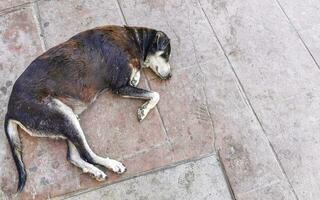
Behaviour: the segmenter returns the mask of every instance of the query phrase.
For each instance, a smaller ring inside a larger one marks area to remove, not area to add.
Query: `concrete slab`
[[[206,31],[205,27],[201,26],[204,20],[197,10],[189,22],[185,20],[188,15],[187,11],[188,4],[184,4],[178,1],[167,1],[160,6],[156,2],[130,1],[120,1],[120,5],[123,11],[126,20],[129,25],[147,26],[152,25],[151,27],[166,31],[173,40],[173,45],[178,47],[172,55],[172,64],[175,75],[171,80],[165,83],[159,80],[151,73],[146,73],[152,90],[160,92],[161,101],[158,105],[169,139],[172,144],[176,161],[190,158],[197,155],[213,151],[213,128],[206,104],[206,100],[203,88],[204,84],[203,80],[203,76],[200,70],[193,67],[197,63],[198,55],[195,53],[203,54],[203,60],[208,60],[204,57],[207,51],[200,51],[196,52],[190,39],[192,33],[185,33],[191,25],[196,25],[198,28],[194,35],[202,31]],[[172,9],[179,14],[173,16]],[[178,28],[176,25],[177,21],[181,22]],[[152,16],[147,16],[149,12]]]
[[[14,83],[17,78],[31,61],[42,52],[39,34],[31,6],[23,9],[0,16],[0,71],[1,76],[0,79],[0,147],[0,181],[1,189],[5,193],[10,193],[16,189],[17,181],[16,170],[3,128],[4,118],[7,108],[7,103]]]
[[[136,121],[136,109],[143,102],[119,98],[109,94],[102,95],[81,117],[81,123],[86,133],[89,143],[98,154],[123,160],[129,171],[121,177],[110,173],[108,183],[98,183],[66,161],[66,146],[64,141],[32,138],[22,133],[24,157],[28,174],[28,180],[24,193],[13,197],[17,182],[16,172],[4,133],[0,130],[0,189],[0,199],[42,199],[90,188],[83,198],[98,198],[102,195],[122,195],[128,190],[127,198],[156,198],[160,192],[156,189],[172,192],[172,196],[160,195],[161,198],[179,197],[205,198],[207,194],[198,188],[202,181],[216,182],[212,195],[226,200],[225,184],[217,165],[213,172],[215,179],[202,175],[201,169],[192,167],[174,170],[174,174],[159,170],[154,176],[171,177],[179,183],[170,189],[165,177],[152,184],[152,179],[142,178],[137,181],[131,177],[146,171],[150,173],[146,177],[153,176],[150,170],[181,160],[218,150],[234,193],[237,199],[320,199],[319,169],[320,159],[316,156],[319,151],[320,89],[319,70],[310,54],[319,61],[318,2],[312,0],[302,1],[279,0],[281,7],[274,1],[263,0],[259,1],[195,0],[145,1],[141,0],[85,1],[48,1],[41,0],[36,3],[25,4],[25,0],[13,0],[0,2],[0,127],[3,126],[3,117],[10,92],[16,78],[32,60],[43,51],[67,39],[79,31],[105,24],[123,24],[147,26],[163,30],[170,36],[173,48],[172,63],[174,77],[169,81],[161,82],[149,71],[145,71],[147,79],[143,76],[140,86],[160,92],[161,99],[157,110],[152,111],[142,124]],[[199,170],[198,179],[188,186],[190,178],[186,171]],[[125,179],[122,187],[116,184],[103,188],[104,186]],[[142,190],[148,186],[154,193]],[[97,192],[93,192],[95,186],[101,188]],[[130,185],[139,184],[139,188]]]
[[[110,24],[124,24],[124,23],[121,17],[121,14],[116,1],[93,0],[83,1],[72,0],[70,1],[42,1],[38,2],[39,8],[39,14],[41,17],[41,25],[43,29],[43,33],[46,39],[47,49],[62,42],[68,39],[72,36],[81,31],[98,26]]]
[[[320,6],[319,2],[315,0],[297,0],[293,1],[285,0],[278,0],[278,2],[285,15],[289,18],[289,20],[297,31],[305,44],[307,49],[308,49],[316,61],[319,68],[320,58],[320,42],[319,37],[320,39],[320,26],[319,24],[320,16],[319,12]]]
[[[172,141],[176,159],[185,158],[195,152],[199,153],[211,149],[206,144],[210,139],[207,134],[196,127],[202,127],[211,121],[213,127],[208,127],[214,133],[216,148],[220,149],[222,161],[225,165],[230,182],[237,198],[241,199],[241,195],[250,192],[257,197],[260,192],[258,188],[274,191],[260,198],[274,198],[293,199],[294,197],[289,185],[283,174],[259,124],[242,94],[239,90],[239,86],[226,58],[208,24],[197,1],[166,1],[159,10],[155,8],[154,2],[121,0],[120,4],[127,21],[130,25],[141,25],[145,24],[168,31],[169,35],[178,43],[187,42],[186,47],[190,53],[187,57],[192,63],[185,62],[185,55],[180,54],[180,49],[173,48],[172,52],[173,66],[173,77],[168,84],[162,84],[147,73],[147,77],[151,77],[150,84],[153,90],[160,91],[161,98],[159,109],[168,131],[168,135]],[[187,154],[187,150],[192,152]],[[278,194],[282,194],[279,198]]]
[[[214,139],[212,122],[207,109],[205,94],[203,88],[203,76],[201,72],[198,68],[190,67],[192,68],[183,69],[175,72],[169,83],[163,85],[162,81],[155,79],[150,82],[152,90],[160,92],[161,102],[158,104],[160,112],[166,128],[169,139],[173,147],[175,160],[177,161],[191,158],[197,155],[211,152],[214,150],[213,145]]]
[[[159,170],[156,172],[146,174],[132,179],[91,191],[65,196],[61,198],[57,198],[54,200],[63,199],[111,199],[136,200],[134,199],[153,200],[163,200],[167,199],[184,200],[182,199],[191,200],[199,199],[204,200],[232,200],[226,184],[218,161],[215,154],[198,160],[192,161],[165,169]]]
[[[284,171],[294,190],[298,199],[319,199],[319,182],[314,182],[313,176],[319,181],[318,174],[310,175],[310,166],[316,167],[320,166],[319,158],[309,156],[311,152],[319,152],[320,148],[318,144],[319,136],[319,130],[312,120],[319,119],[319,112],[315,112],[320,108],[317,99],[308,96],[319,97],[320,81],[320,72],[316,65],[293,28],[275,1],[212,1],[202,0],[201,4],[207,15],[246,92],[255,111],[260,120],[265,132],[279,159]],[[290,159],[286,159],[283,152],[293,155]],[[301,137],[297,140],[293,138]]]
[[[228,176],[237,200],[238,199],[245,199],[259,197],[258,199],[294,199],[294,195],[269,145],[267,138],[264,136],[263,131],[250,109],[243,95],[236,88],[236,82],[232,76],[232,72],[224,69],[228,67],[227,65],[215,64],[209,64],[202,66],[203,70],[208,77],[215,77],[213,82],[208,83],[208,88],[215,88],[215,90],[207,90],[207,98],[209,99],[210,111],[212,114],[215,126],[216,138],[216,148],[220,150],[221,161],[224,163]],[[213,66],[216,70],[211,70]]]
[[[302,94],[274,104],[263,105],[260,117],[267,132],[277,150],[277,154],[282,163],[287,175],[292,183],[300,199],[317,199],[320,195],[320,175],[319,171],[320,161],[318,157],[320,138],[319,134],[320,126],[319,122],[320,120],[320,106],[319,104],[320,98],[319,94],[306,93],[308,94]]]

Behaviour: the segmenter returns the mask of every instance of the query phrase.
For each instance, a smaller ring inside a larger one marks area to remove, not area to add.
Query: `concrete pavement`
[[[136,199],[136,195],[144,193],[146,199],[152,199],[153,192],[142,190],[155,176],[161,186],[157,192],[165,196],[166,192],[174,194],[174,190],[166,188],[164,181],[172,182],[174,187],[180,188],[175,178],[185,172],[185,167],[166,169],[175,163],[184,162],[183,166],[188,166],[203,156],[213,152],[212,159],[204,159],[209,178],[202,176],[202,169],[189,169],[200,174],[194,192],[204,183],[218,184],[220,189],[204,193],[207,189],[203,188],[199,194],[216,194],[217,199],[227,197],[231,191],[237,199],[320,199],[320,169],[319,144],[320,98],[319,35],[320,3],[314,0],[259,0],[254,1],[240,0],[193,0],[189,1],[179,0],[160,1],[156,0],[114,0],[110,1],[96,0],[37,0],[12,0],[0,2],[0,126],[2,126],[7,103],[14,81],[35,57],[52,47],[66,40],[77,32],[98,26],[110,24],[146,26],[165,31],[171,37],[173,76],[169,82],[159,81],[148,69],[144,72],[140,86],[160,93],[161,99],[156,109],[140,124],[136,118],[136,111],[141,102],[117,97],[110,94],[101,95],[93,105],[81,115],[81,123],[90,145],[97,154],[122,160],[129,169],[122,177],[111,173],[106,183],[97,182],[66,161],[66,145],[64,141],[33,138],[22,132],[24,159],[29,177],[24,192],[17,196],[13,196],[17,185],[17,174],[3,130],[0,128],[0,198],[27,199],[63,198],[84,191],[91,191],[82,198],[110,194],[119,195],[118,184],[122,191],[130,190],[130,184],[136,184],[135,192],[128,194],[127,199]],[[188,191],[183,188],[180,192],[187,198]],[[219,151],[220,159],[216,156]],[[230,184],[231,190],[226,188]]]

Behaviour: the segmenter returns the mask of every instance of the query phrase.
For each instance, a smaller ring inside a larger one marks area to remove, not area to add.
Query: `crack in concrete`
[[[173,152],[174,151],[172,142],[168,134],[168,131],[165,125],[163,118],[161,114],[160,109],[158,105],[156,105],[155,109],[159,115],[159,116],[161,123],[162,128],[165,134],[166,140],[166,141],[168,144],[170,148],[170,151]],[[146,76],[144,76],[145,78],[145,80],[148,90],[151,90],[150,84]],[[172,158],[174,161],[175,159],[175,158],[172,152]],[[145,73],[143,72],[142,72],[143,74]]]
[[[220,164],[222,170],[223,176],[227,185],[228,189],[232,199],[235,200],[236,200],[234,191],[231,184],[228,176],[226,170],[224,163],[223,163],[220,155],[220,151],[218,149],[217,153],[218,157],[218,161]]]
[[[119,0],[116,0],[116,3],[120,12],[120,13],[125,24],[128,25],[128,24],[123,11],[121,6]]]
[[[244,196],[248,196],[248,194],[258,191],[262,190],[271,186],[274,185],[281,183],[281,181],[277,180],[278,181],[274,181],[264,185],[257,187],[254,188],[250,190],[243,193],[238,194],[239,197]]]
[[[282,12],[285,16],[289,23],[296,33],[303,45],[310,55],[313,61],[316,65],[319,70],[320,70],[320,67],[318,63],[312,53],[311,50],[310,50],[305,42],[297,29],[294,25],[293,23],[287,14],[284,10],[284,9],[280,3],[279,0],[274,0],[279,7]]]
[[[212,117],[212,115],[210,111],[208,102],[206,86],[207,86],[207,81],[205,77],[205,73],[204,73],[198,58],[196,49],[195,44],[193,40],[193,38],[191,41],[194,54],[196,61],[196,65],[200,71],[202,75],[203,75],[205,80],[202,89],[204,93],[205,99],[205,101],[207,113],[210,119],[210,122],[212,130],[212,142],[213,148],[216,152],[216,142],[215,144],[216,138],[216,134],[214,130],[214,121]],[[188,9],[188,26],[189,32],[191,32],[190,15]]]
[[[245,102],[254,115],[259,125],[260,126],[264,136],[271,150],[274,155],[278,165],[282,173],[295,197],[298,200],[298,197],[284,169],[283,165],[282,165],[278,156],[275,150],[268,137],[260,119],[259,118],[250,101],[240,80],[240,79],[237,74],[222,44],[218,37],[218,36],[211,23],[206,13],[201,4],[200,0],[197,0],[200,7],[204,15],[206,20],[210,27],[213,33],[213,34],[217,41],[223,53],[226,58],[231,69],[236,79],[237,80],[235,80],[238,85],[238,89],[241,95],[243,95]],[[222,160],[221,163],[223,163]]]
[[[126,159],[130,159],[140,155],[145,154],[155,149],[161,148],[163,146],[167,144],[167,141],[161,143],[159,143],[140,150],[135,152],[135,153],[123,156],[122,157],[122,158],[117,161],[122,161]]]
[[[48,49],[48,47],[45,37],[44,31],[41,22],[42,24],[42,22],[39,9],[38,1],[36,1],[32,3],[33,7],[32,5],[33,14],[36,24],[37,30],[39,34],[40,38],[41,46],[44,52]]]
[[[23,9],[27,7],[35,2],[36,2],[41,0],[34,0],[36,1],[32,1],[25,3],[10,7],[2,9],[1,11],[0,9],[0,16],[2,16],[10,13],[13,12]]]

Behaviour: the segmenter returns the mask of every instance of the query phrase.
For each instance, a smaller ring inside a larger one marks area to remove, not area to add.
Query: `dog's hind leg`
[[[97,155],[92,151],[87,142],[84,134],[76,115],[73,113],[72,109],[57,99],[54,99],[54,107],[60,111],[64,115],[66,119],[63,121],[67,121],[68,127],[62,128],[61,131],[63,131],[63,135],[74,145],[83,159],[92,164],[96,164],[101,165],[115,172],[120,174],[126,171],[126,170],[125,166],[121,163],[115,160],[108,158],[104,158]]]
[[[128,98],[142,99],[147,100],[138,110],[138,120],[141,121],[146,117],[150,110],[154,108],[157,104],[160,99],[159,93],[142,89],[134,87],[135,86],[128,85],[113,91],[115,94],[120,95],[123,97]]]
[[[112,159],[106,158],[101,157],[97,155],[92,151],[87,142],[82,129],[76,115],[71,108],[59,100],[51,97],[47,97],[42,103],[35,101],[26,102],[22,105],[14,106],[11,107],[16,109],[11,111],[12,115],[12,119],[16,121],[23,129],[27,130],[28,133],[34,136],[40,137],[44,137],[59,138],[68,139],[76,148],[78,152],[82,159],[92,164],[98,164],[103,166],[117,173],[122,173],[125,171],[125,167],[119,162]]]
[[[80,168],[81,168],[84,173],[88,173],[95,177],[97,181],[102,181],[106,179],[107,175],[102,171],[93,165],[83,160],[80,155],[78,151],[72,142],[68,141],[68,151],[67,158],[71,163]]]

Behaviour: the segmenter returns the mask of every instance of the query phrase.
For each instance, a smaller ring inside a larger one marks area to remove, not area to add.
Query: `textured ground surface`
[[[173,49],[172,54],[173,78],[167,82],[161,82],[147,70],[139,86],[159,92],[161,97],[158,107],[140,124],[136,118],[136,109],[143,102],[119,98],[105,93],[86,111],[81,115],[81,124],[94,151],[103,156],[109,156],[123,161],[129,169],[122,177],[110,173],[108,183],[98,183],[66,161],[66,145],[64,141],[32,138],[26,134],[21,134],[24,146],[23,151],[28,177],[24,192],[17,196],[12,195],[17,187],[17,174],[3,129],[0,129],[0,198],[29,199],[40,199],[59,196],[88,189],[93,190],[121,180],[127,180],[85,195],[104,195],[118,184],[121,189],[114,191],[114,195],[129,189],[131,183],[136,181],[142,188],[153,176],[162,181],[172,172],[172,182],[187,169],[180,166],[174,169],[157,171],[153,175],[152,170],[185,160],[195,159],[202,155],[212,152],[219,153],[221,165],[217,163],[214,153],[212,160],[203,161],[210,172],[208,179],[220,177],[218,184],[221,190],[213,189],[212,193],[222,196],[228,196],[226,187],[228,181],[236,199],[262,199],[266,200],[283,199],[320,199],[320,67],[320,3],[315,0],[172,0],[165,1],[155,0],[41,0],[37,1],[23,0],[2,0],[0,4],[0,127],[2,127],[7,103],[14,81],[36,56],[80,31],[106,24],[148,26],[165,31],[171,39]],[[128,179],[147,171],[149,174],[135,179]],[[198,181],[206,182],[200,174]],[[222,175],[223,170],[226,175],[226,183]],[[143,189],[135,188],[137,193]],[[163,193],[167,189],[162,185]]]
[[[201,159],[165,169],[158,170],[138,177],[95,190],[83,192],[56,198],[55,200],[67,199],[71,200],[104,199],[118,199],[129,200],[133,199],[152,200],[156,199],[167,200],[191,200],[204,199],[208,200],[212,199],[217,200],[232,200],[224,181],[222,171],[216,170],[220,167],[214,155],[211,156],[202,158]]]

